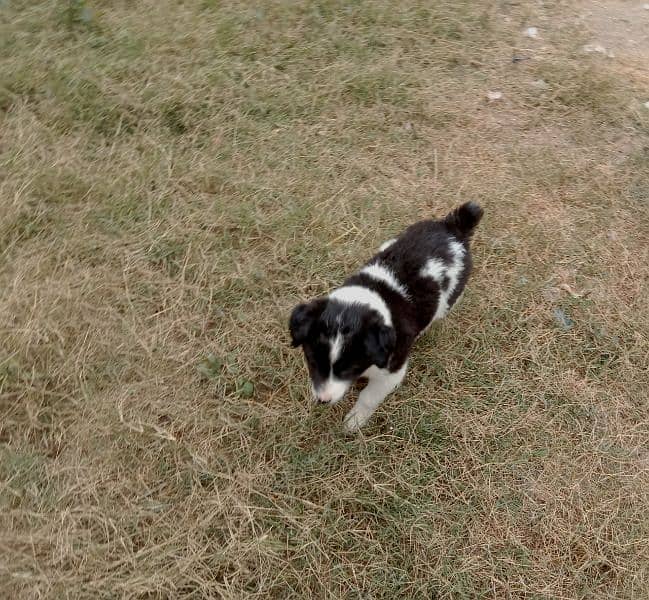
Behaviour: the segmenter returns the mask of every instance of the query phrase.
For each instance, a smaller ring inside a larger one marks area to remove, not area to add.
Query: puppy
[[[311,380],[314,400],[320,403],[332,405],[340,401],[354,382],[362,376],[370,380],[343,421],[346,432],[355,432],[365,425],[378,406],[402,381],[406,372],[408,357],[414,342],[433,321],[443,318],[462,294],[472,267],[469,243],[472,233],[484,214],[482,208],[474,202],[467,202],[441,220],[426,220],[413,224],[398,237],[384,243],[377,254],[329,295],[295,307],[290,318],[289,326],[293,347],[302,346]]]

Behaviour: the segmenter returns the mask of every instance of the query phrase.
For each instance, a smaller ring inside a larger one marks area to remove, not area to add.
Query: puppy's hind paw
[[[372,413],[355,406],[348,412],[343,421],[343,427],[346,433],[351,434],[358,432],[368,421]]]

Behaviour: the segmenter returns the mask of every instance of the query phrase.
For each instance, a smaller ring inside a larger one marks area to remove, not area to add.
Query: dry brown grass
[[[570,4],[475,2],[338,2],[146,2],[101,3],[65,2],[0,4],[0,253],[0,596],[14,598],[646,598],[649,593],[649,469],[648,345],[649,121],[634,82],[601,56],[584,57]],[[302,359],[287,347],[286,317],[296,300],[327,290],[385,239],[416,218],[439,214],[466,198],[479,200],[488,212],[475,243],[477,270],[462,308],[419,343],[405,385],[384,405],[361,437],[345,438],[339,425],[346,405],[326,412],[309,406]],[[519,31],[530,23],[541,26],[543,40],[523,39]],[[563,331],[552,314],[560,307],[575,323]],[[489,104],[483,99],[490,88],[504,91],[504,101]],[[512,54],[530,59],[513,65]]]

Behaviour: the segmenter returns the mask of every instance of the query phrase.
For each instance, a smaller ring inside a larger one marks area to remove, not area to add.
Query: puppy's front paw
[[[344,418],[343,425],[344,430],[348,433],[356,433],[367,423],[371,415],[371,412],[359,407],[354,406]]]

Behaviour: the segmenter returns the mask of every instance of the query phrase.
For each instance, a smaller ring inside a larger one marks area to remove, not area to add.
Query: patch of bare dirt
[[[594,33],[590,44],[595,47],[599,46],[612,55],[612,59],[632,70],[638,76],[649,79],[649,7],[646,3],[635,0],[630,1],[620,0],[589,0],[582,3],[583,16],[586,26]]]

